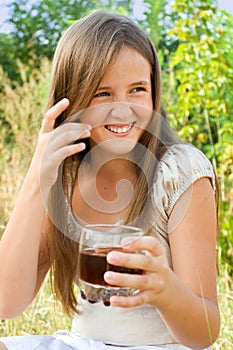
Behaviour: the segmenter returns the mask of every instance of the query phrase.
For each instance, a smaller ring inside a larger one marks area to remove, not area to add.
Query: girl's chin
[[[91,143],[91,147],[92,151],[104,152],[107,153],[115,155],[123,155],[128,154],[133,151],[137,143],[137,142],[130,140],[126,140],[120,139],[122,140],[111,140],[103,142],[99,144],[97,144],[93,142]]]
[[[117,148],[102,148],[103,152],[114,155],[115,156],[121,156],[126,155],[132,152],[134,148],[135,147],[132,147],[128,148],[130,147],[122,149],[121,148],[115,149]]]

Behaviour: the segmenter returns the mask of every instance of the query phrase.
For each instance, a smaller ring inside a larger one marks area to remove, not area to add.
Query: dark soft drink
[[[80,252],[79,259],[78,270],[79,268],[79,277],[81,280],[91,284],[105,286],[109,286],[105,281],[103,276],[105,272],[110,270],[116,272],[131,274],[142,274],[144,270],[138,269],[133,269],[125,267],[117,266],[108,263],[106,258],[107,254],[111,251],[123,251],[123,247],[117,247],[105,248],[101,247],[96,249],[88,248]]]

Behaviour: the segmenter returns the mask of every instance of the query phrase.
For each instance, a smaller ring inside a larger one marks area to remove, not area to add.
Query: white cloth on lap
[[[40,335],[19,336],[0,338],[0,341],[6,345],[8,350],[119,350],[162,350],[166,349],[173,350],[189,350],[191,349],[179,344],[154,345],[130,346],[118,346],[106,344],[102,342],[89,339],[85,339],[71,333],[67,331],[59,331],[52,336]],[[202,350],[211,350],[211,346],[210,348]]]

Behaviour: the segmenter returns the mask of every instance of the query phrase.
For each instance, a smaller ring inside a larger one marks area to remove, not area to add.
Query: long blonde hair
[[[136,49],[149,63],[151,67],[151,74],[153,106],[155,113],[161,113],[161,78],[159,62],[154,48],[149,38],[133,21],[122,15],[108,13],[104,11],[98,11],[72,24],[59,41],[54,57],[48,103],[48,109],[64,97],[68,98],[70,102],[69,108],[57,118],[56,127],[68,119],[72,114],[88,107],[110,62],[119,52],[124,45]],[[51,270],[53,278],[53,285],[57,298],[61,300],[65,311],[69,314],[76,310],[77,302],[73,287],[77,270],[78,252],[78,243],[64,235],[50,220],[49,231],[49,248],[51,260]],[[138,181],[136,187],[133,205],[126,222],[131,222],[140,214],[147,199],[147,193],[151,185],[146,182],[145,171],[152,184],[155,166],[148,155],[142,158],[142,164],[138,169]],[[71,197],[67,188],[68,182],[72,192],[79,164],[87,151],[83,151],[82,153],[69,158],[64,162],[62,172],[64,192],[67,198],[67,202],[71,203]],[[151,153],[159,157],[161,149],[158,139],[152,133],[145,131],[140,140],[141,144],[149,149]],[[57,198],[54,194],[51,198],[51,205],[52,211],[59,211],[58,216],[62,212],[57,207]],[[150,129],[159,128],[153,116],[150,125]],[[71,170],[76,163],[76,171]],[[64,225],[68,225],[64,215]],[[140,169],[144,169],[144,174]]]

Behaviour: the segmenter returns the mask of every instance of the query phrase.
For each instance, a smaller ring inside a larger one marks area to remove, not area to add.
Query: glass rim
[[[140,228],[136,226],[127,225],[123,224],[87,224],[82,227],[83,230],[91,230],[96,229],[94,230],[100,233],[102,233],[107,232],[101,229],[109,228],[113,230],[116,229],[122,228],[130,231],[131,229],[131,232],[125,232],[125,234],[136,233],[140,233],[142,236],[144,232],[143,232],[142,228]],[[114,232],[114,231],[111,233],[120,234],[124,234],[124,232]]]

